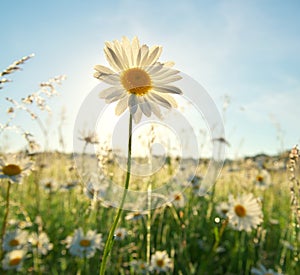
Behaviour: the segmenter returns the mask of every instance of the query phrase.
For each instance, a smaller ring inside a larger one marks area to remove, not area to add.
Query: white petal
[[[168,62],[164,62],[163,65],[163,66],[168,67],[172,67],[176,64],[172,61],[166,61]]]
[[[105,42],[104,53],[106,57],[106,58],[110,65],[115,71],[119,72],[120,70],[120,69],[115,62],[109,50],[108,51],[108,47],[112,47],[113,46],[109,43],[111,42]]]
[[[164,94],[162,95],[165,100],[166,100],[171,104],[172,108],[177,108],[178,106],[176,101],[172,96],[167,94]]]
[[[114,74],[116,73],[109,68],[105,66],[99,65],[97,65],[93,68],[101,74]]]
[[[151,75],[153,75],[158,72],[163,68],[163,65],[161,63],[157,62],[153,64],[153,65],[145,67],[144,70],[148,72]]]
[[[162,79],[156,79],[153,77],[152,76],[152,80],[154,84],[154,86],[159,86],[167,84],[174,82],[175,82],[182,79],[183,78],[179,75],[172,75],[174,76],[170,76]]]
[[[141,100],[141,101],[139,105],[141,109],[142,112],[148,117],[152,116],[151,115],[151,107],[149,103],[145,100],[145,98],[144,98],[142,99]]]
[[[112,48],[108,42],[106,42],[106,48],[105,46],[104,51],[106,55],[108,61],[113,68],[118,72],[123,70],[124,69],[123,66],[121,59],[120,61],[117,55]]]
[[[153,78],[160,79],[166,78],[170,76],[178,74],[180,72],[177,70],[172,69],[164,67],[161,70],[154,73],[153,74]]]
[[[109,104],[118,100],[122,98],[122,96],[118,95],[117,96],[111,97],[106,97],[105,100],[106,103]]]
[[[168,108],[168,109],[172,107],[171,103],[168,102],[165,98],[166,97],[163,97],[153,92],[150,94],[148,94],[148,96],[150,99],[158,104],[162,105],[163,107]]]
[[[135,124],[138,124],[140,121],[142,116],[142,112],[139,107],[136,112],[133,116],[133,117]]]
[[[104,82],[112,85],[117,86],[120,84],[120,76],[118,75],[106,75],[99,78],[100,79]]]
[[[140,66],[147,66],[147,62],[146,64],[148,57],[149,51],[149,47],[147,45],[143,45],[141,48],[141,61]]]
[[[136,66],[137,64],[137,58],[139,51],[140,47],[138,38],[136,37],[134,37],[132,41],[131,51],[132,53],[132,58],[133,66]]]
[[[117,105],[115,109],[115,113],[116,115],[120,115],[125,111],[128,106],[128,98],[127,94],[124,98],[120,99],[120,100]]]
[[[152,112],[159,118],[161,119],[162,117],[160,109],[157,105],[156,103],[150,102],[149,103],[151,107]]]
[[[182,91],[177,87],[169,85],[167,85],[158,87],[157,86],[153,87],[153,91],[154,90],[161,93],[167,93],[178,94],[182,94]]]
[[[110,87],[108,88],[103,90],[99,93],[99,97],[101,98],[105,98],[112,93],[119,90],[119,88],[115,87]]]
[[[131,94],[128,99],[128,104],[130,111],[130,112],[132,115],[137,111],[138,103],[138,99],[137,101],[136,95],[132,94]]]
[[[139,67],[141,66],[145,56],[148,56],[148,46],[144,45],[142,45],[142,46],[139,50],[139,51],[136,62],[136,66]]]
[[[118,89],[117,91],[117,89],[113,91],[104,98],[107,100],[111,99],[109,98],[120,97],[126,93],[124,90],[125,89]]]
[[[134,66],[133,62],[133,58],[131,49],[130,40],[125,36],[123,36],[122,39],[122,50],[123,50],[122,52],[123,56],[126,55],[128,64],[128,67],[132,67]]]
[[[151,65],[157,61],[160,56],[162,51],[162,47],[160,46],[154,46],[149,50],[149,54],[147,62],[148,63],[144,66],[148,66]]]
[[[129,68],[129,64],[127,56],[125,52],[124,51],[122,44],[117,40],[115,40],[114,43],[114,48],[115,52],[123,67],[123,69],[125,69]]]

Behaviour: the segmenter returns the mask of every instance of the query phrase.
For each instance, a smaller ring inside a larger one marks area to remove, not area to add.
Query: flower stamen
[[[91,243],[91,241],[89,240],[84,239],[80,241],[80,245],[84,247],[89,247]]]
[[[17,165],[13,164],[9,164],[5,166],[2,169],[3,174],[7,176],[14,176],[18,175],[22,172],[21,168]]]
[[[126,91],[132,94],[134,94],[138,96],[142,96],[148,93],[152,88],[152,84],[151,79],[148,73],[142,69],[138,68],[132,68],[123,72],[121,76],[121,82]]]
[[[245,217],[246,215],[246,211],[245,207],[239,204],[235,206],[234,209],[235,212],[237,216],[241,217]]]

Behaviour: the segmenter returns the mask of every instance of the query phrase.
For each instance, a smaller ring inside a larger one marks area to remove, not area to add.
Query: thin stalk
[[[10,201],[10,197],[11,181],[9,180],[8,182],[6,198],[6,204],[5,211],[2,224],[1,235],[0,252],[0,259],[2,259],[3,253],[2,247],[4,236],[6,231],[7,221],[9,213]]]
[[[131,164],[132,142],[132,116],[130,113],[129,122],[129,130],[128,147],[127,168],[127,170],[124,190],[120,205],[118,209],[113,223],[110,229],[109,233],[108,238],[105,244],[104,251],[99,273],[100,275],[104,275],[105,273],[106,264],[108,256],[112,248],[114,240],[114,233],[117,226],[119,220],[123,211],[123,208],[128,191],[130,179],[131,171]]]
[[[147,190],[147,200],[148,198],[147,205],[148,210],[147,217],[147,243],[146,252],[147,266],[151,265],[150,264],[151,256],[151,204],[152,186],[152,180],[150,179]]]

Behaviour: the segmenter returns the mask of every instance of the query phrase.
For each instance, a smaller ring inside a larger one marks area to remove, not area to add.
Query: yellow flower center
[[[258,182],[263,182],[263,176],[262,175],[258,175],[256,178]]]
[[[122,237],[122,232],[117,232],[116,236],[120,238]]]
[[[50,188],[48,189],[52,188],[52,182],[48,181],[50,182],[46,182],[45,184],[45,188]]]
[[[162,267],[164,266],[164,260],[163,259],[160,259],[156,260],[156,262],[157,266]]]
[[[234,210],[237,216],[241,217],[245,217],[246,215],[246,211],[245,207],[239,204],[235,206]]]
[[[9,241],[9,245],[12,246],[18,246],[20,244],[18,240],[17,239],[13,239]]]
[[[90,246],[91,242],[92,241],[84,239],[80,241],[80,245],[84,247],[86,247]]]
[[[177,193],[174,197],[175,202],[176,201],[180,201],[181,200],[181,196],[178,194]]]
[[[142,96],[148,93],[152,88],[152,84],[151,79],[148,73],[142,69],[138,68],[132,68],[123,72],[121,76],[121,82],[123,86],[129,93],[134,94],[140,96]]]
[[[15,257],[17,258],[14,258],[9,261],[9,265],[12,266],[16,266],[21,262],[21,258],[19,257]]]
[[[9,164],[5,166],[2,169],[3,174],[9,176],[15,176],[20,174],[22,170],[21,169],[18,165],[13,164]]]

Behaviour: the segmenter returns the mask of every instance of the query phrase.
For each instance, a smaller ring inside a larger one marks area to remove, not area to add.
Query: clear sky
[[[36,90],[39,83],[59,74],[65,74],[68,78],[59,89],[61,95],[49,101],[53,114],[47,125],[51,134],[50,147],[57,148],[57,126],[62,108],[66,110],[67,120],[64,125],[63,130],[68,151],[72,149],[74,121],[81,104],[85,97],[98,82],[93,76],[93,67],[97,64],[107,64],[103,54],[104,41],[118,39],[125,35],[131,38],[137,34],[142,43],[150,45],[158,44],[163,46],[162,60],[174,60],[177,68],[193,78],[202,85],[215,101],[221,112],[225,95],[230,96],[230,102],[224,116],[227,140],[232,144],[228,151],[229,156],[253,155],[261,152],[275,154],[281,149],[281,138],[286,149],[300,142],[300,131],[298,127],[300,115],[300,1],[263,0],[229,1],[145,1],[135,0],[101,1],[66,0],[62,1],[2,1],[0,22],[2,27],[0,53],[0,70],[22,56],[35,52],[35,57],[23,66],[23,70],[10,76],[13,82],[5,85],[4,89],[0,91],[0,122],[4,123],[6,119],[5,111],[10,105],[3,100],[6,96],[19,99]],[[34,122],[19,115],[17,121],[40,136],[39,131]],[[3,135],[0,143],[13,147],[14,138],[4,141]]]

